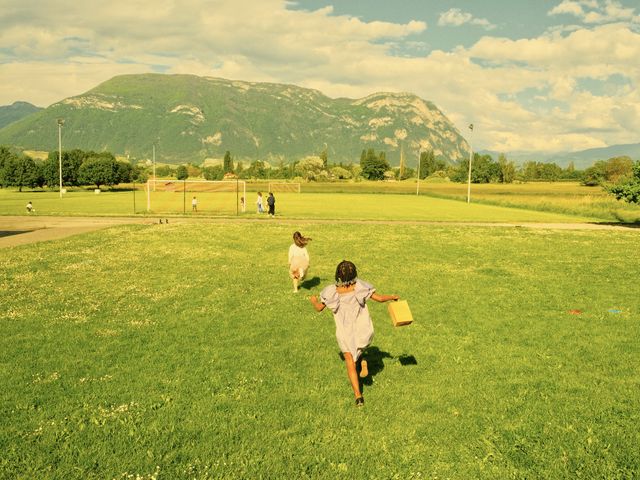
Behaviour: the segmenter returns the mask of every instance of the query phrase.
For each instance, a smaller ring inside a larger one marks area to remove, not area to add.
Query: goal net
[[[178,214],[185,213],[197,214],[201,213],[210,214],[235,215],[244,211],[246,203],[246,182],[241,180],[208,181],[204,180],[157,180],[149,179],[146,184],[147,204],[147,212],[152,213],[174,213]]]
[[[297,182],[269,182],[269,192],[277,193],[278,192],[287,192],[300,193],[301,189],[301,184]]]

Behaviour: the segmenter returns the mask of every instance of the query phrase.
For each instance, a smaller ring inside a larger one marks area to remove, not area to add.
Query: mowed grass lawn
[[[281,218],[295,219],[386,220],[476,222],[551,222],[555,223],[604,222],[605,218],[586,212],[582,214],[578,208],[569,214],[535,210],[534,208],[473,203],[469,204],[455,199],[395,193],[384,194],[331,192],[319,193],[284,193],[276,193],[276,215]],[[87,190],[70,191],[62,199],[57,192],[18,192],[10,190],[0,190],[0,214],[11,215],[26,215],[26,202],[32,201],[37,215],[134,215],[134,191],[105,191],[97,195]],[[194,217],[227,217],[258,218],[255,208],[256,192],[248,191],[246,212],[242,214],[236,203],[237,194],[228,192],[220,193],[197,192],[198,213],[191,212],[192,192],[185,195],[181,192],[156,192],[152,197],[150,213],[146,211],[147,202],[145,193],[139,190],[136,194],[136,215],[186,215]]]
[[[640,308],[636,277],[640,267],[637,231],[565,231],[443,226],[258,223],[246,224],[184,224],[124,226],[54,241],[0,250],[2,309],[0,313],[0,479],[78,479],[397,478],[554,478],[637,478],[640,474],[640,379],[638,375]],[[396,293],[409,301],[416,321],[410,326],[393,328],[384,304],[369,303],[377,333],[368,354],[371,376],[364,383],[365,407],[357,410],[339,355],[330,312],[315,313],[307,298],[331,282],[336,263],[345,258],[355,261],[361,277],[373,283],[380,293]],[[285,259],[294,229],[312,237],[310,278],[300,293],[292,294]]]

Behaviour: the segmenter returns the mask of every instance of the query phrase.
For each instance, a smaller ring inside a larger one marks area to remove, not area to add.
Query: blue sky
[[[118,74],[151,72],[184,73],[248,81],[289,83],[318,90],[331,97],[360,98],[378,91],[409,91],[435,103],[476,148],[505,152],[540,151],[570,151],[640,141],[640,5],[637,0],[463,0],[178,0],[113,0],[109,2],[66,0],[51,2],[0,0],[0,106],[22,99],[43,107],[86,91]],[[466,127],[471,122],[476,126],[471,136]]]

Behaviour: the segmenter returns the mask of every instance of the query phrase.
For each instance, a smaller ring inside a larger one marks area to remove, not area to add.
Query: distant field
[[[632,222],[640,222],[640,205],[635,205],[619,201],[604,191],[602,187],[597,186],[593,187],[583,186],[577,183],[561,182],[510,184],[492,184],[472,185],[471,201],[504,206],[534,209],[544,211],[596,217],[611,221]],[[467,193],[466,185],[454,183],[431,183],[425,185],[423,190],[425,194],[465,200]]]
[[[534,182],[518,184],[471,184],[471,199],[473,203],[479,203],[599,218],[607,221],[640,222],[640,206],[618,201],[598,186],[594,187],[583,186],[576,182]],[[380,193],[398,193],[415,194],[417,189],[416,179],[400,182],[367,182],[332,184],[304,184],[302,189],[306,192],[339,191],[345,193],[373,193],[376,187]],[[467,193],[467,185],[453,182],[421,181],[419,188],[420,195],[432,196],[466,201]]]
[[[503,185],[499,184],[472,185],[471,204],[466,204],[467,185],[453,183],[420,182],[420,195],[416,196],[416,181],[401,182],[303,183],[301,194],[276,191],[278,213],[291,218],[343,218],[451,221],[562,222],[581,221],[640,222],[640,206],[618,201],[606,194],[601,187],[585,187],[575,183],[538,183]],[[61,201],[57,192],[41,191],[19,193],[14,190],[0,190],[0,214],[23,214],[27,200],[33,200],[38,214],[57,215],[134,215],[134,191],[120,188],[95,195],[92,189],[73,189]],[[151,215],[180,215],[184,212],[191,215],[191,196],[197,195],[199,202],[199,215],[234,216],[239,209],[236,193],[176,192],[152,192]],[[253,215],[257,191],[268,192],[268,182],[247,183],[247,216]],[[147,196],[139,185],[135,195],[135,214],[140,215],[146,214]]]
[[[580,232],[446,226],[306,224],[291,225],[267,222],[247,223],[124,226],[65,239],[0,250],[0,400],[0,479],[221,479],[256,478],[513,479],[636,478],[640,475],[640,379],[637,368],[640,355],[640,301],[635,280],[640,267],[637,232]],[[372,282],[382,293],[396,293],[410,302],[415,324],[393,329],[384,304],[370,304],[377,334],[368,353],[371,375],[364,383],[365,407],[357,410],[338,353],[331,314],[314,312],[306,298],[331,282],[336,263],[345,257],[356,262],[361,277]],[[286,255],[294,227],[312,238],[310,275],[301,292],[293,295],[286,271]]]

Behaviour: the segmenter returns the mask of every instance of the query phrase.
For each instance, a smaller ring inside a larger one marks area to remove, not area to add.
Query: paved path
[[[30,215],[26,216],[0,216],[0,248],[63,238],[74,235],[122,224],[158,224],[161,219],[149,217],[62,217]],[[206,217],[188,218],[173,217],[169,219],[170,224],[203,223],[270,222],[302,224],[331,224],[342,223],[412,225],[441,226],[447,225],[462,226],[542,229],[567,230],[611,230],[640,232],[640,225],[580,223],[506,223],[413,221],[331,220],[297,219],[277,218],[273,219],[261,218],[220,218]]]

